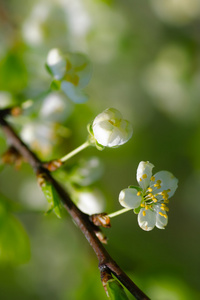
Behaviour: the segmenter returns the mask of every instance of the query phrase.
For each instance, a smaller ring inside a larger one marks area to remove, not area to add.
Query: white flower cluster
[[[140,187],[130,187],[121,191],[119,195],[119,201],[122,206],[126,208],[134,209],[135,213],[138,213],[138,221],[139,225],[143,230],[148,231],[152,230],[155,226],[160,229],[163,229],[167,225],[168,219],[167,213],[169,209],[167,205],[169,202],[169,198],[173,196],[176,190],[178,185],[178,181],[173,175],[173,174],[167,171],[161,171],[152,176],[152,170],[154,166],[151,163],[142,161],[139,164],[137,171],[137,180]]]

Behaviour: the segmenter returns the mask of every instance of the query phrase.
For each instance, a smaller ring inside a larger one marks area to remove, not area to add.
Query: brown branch
[[[61,185],[55,180],[47,169],[43,167],[43,164],[33,152],[24,144],[16,133],[13,129],[5,119],[5,114],[0,111],[0,124],[8,140],[10,145],[14,147],[24,158],[32,167],[35,172],[37,176],[45,175],[45,178],[53,185],[61,199],[64,206],[84,235],[93,249],[98,259],[99,263],[99,268],[101,275],[105,282],[106,273],[108,278],[111,273],[116,276],[119,281],[134,295],[136,299],[143,300],[147,300],[149,299],[134,283],[117,264],[112,258],[100,241],[97,236],[96,233],[98,226],[96,226],[90,221],[89,216],[80,211],[70,198],[69,194],[65,191]]]

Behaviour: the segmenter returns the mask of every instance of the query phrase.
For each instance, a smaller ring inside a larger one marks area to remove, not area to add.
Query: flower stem
[[[126,212],[130,210],[133,210],[133,208],[125,208],[123,209],[122,209],[110,214],[108,214],[108,217],[111,218],[117,216]]]
[[[71,152],[66,155],[59,160],[62,162],[62,163],[66,161],[78,153],[86,148],[92,144],[87,140],[87,141],[75,149]]]

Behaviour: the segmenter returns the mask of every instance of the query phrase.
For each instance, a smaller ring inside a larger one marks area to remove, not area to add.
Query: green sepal
[[[100,151],[104,150],[106,148],[104,146],[100,144],[96,141],[95,144],[96,148]]]
[[[90,122],[87,126],[87,129],[90,135],[93,137],[93,133],[92,124]]]
[[[127,187],[129,188],[136,189],[138,191],[142,191],[142,189],[140,187],[131,185]]]
[[[53,90],[60,90],[61,84],[62,83],[58,80],[53,80],[51,83],[50,88]]]
[[[109,299],[114,300],[129,300],[123,288],[116,279],[111,279],[107,281],[107,287],[108,295]]]
[[[60,218],[61,218],[61,205],[59,197],[55,189],[49,182],[46,181],[45,180],[41,186],[43,192],[47,200],[50,204],[50,208],[47,212],[48,215],[52,210],[53,210],[57,217]]]
[[[140,212],[141,208],[141,206],[138,207],[134,209],[134,213],[137,214]]]
[[[90,122],[87,126],[87,129],[90,135],[89,138],[89,142],[90,140],[91,145],[93,145],[100,151],[104,150],[105,148],[105,147],[97,142],[95,138],[93,132],[92,125]]]
[[[48,72],[51,76],[55,76],[54,75],[51,69],[48,65],[49,64],[45,63],[45,67]]]

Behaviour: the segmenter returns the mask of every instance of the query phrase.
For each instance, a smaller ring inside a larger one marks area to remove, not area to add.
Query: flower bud
[[[112,108],[108,108],[96,117],[93,122],[92,127],[93,135],[98,144],[109,147],[117,147],[125,143],[131,138],[133,131],[132,126],[129,121],[123,119],[121,113],[116,109]]]

